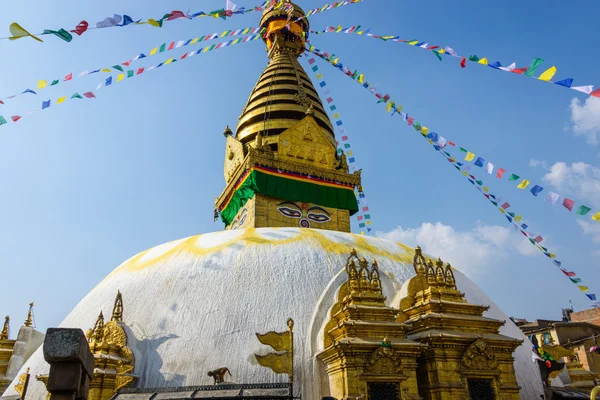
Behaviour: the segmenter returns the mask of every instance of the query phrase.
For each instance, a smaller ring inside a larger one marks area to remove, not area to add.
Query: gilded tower
[[[260,25],[267,31],[264,36],[269,62],[255,86],[239,118],[235,134],[228,128],[224,132],[226,139],[224,170],[226,187],[215,203],[215,207],[227,229],[259,227],[307,227],[350,232],[350,216],[358,210],[354,189],[360,187],[360,171],[349,173],[344,154],[337,152],[333,126],[310,79],[297,59],[304,51],[310,25],[302,9],[288,0],[280,7],[264,10]]]

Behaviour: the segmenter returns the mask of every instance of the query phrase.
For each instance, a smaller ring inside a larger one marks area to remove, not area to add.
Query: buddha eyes
[[[331,218],[327,215],[319,213],[314,213],[310,212],[312,213],[308,213],[307,218],[315,222],[319,223],[323,223],[329,221]]]
[[[288,217],[295,218],[300,218],[303,216],[302,215],[301,211],[286,207],[278,207],[279,212]]]

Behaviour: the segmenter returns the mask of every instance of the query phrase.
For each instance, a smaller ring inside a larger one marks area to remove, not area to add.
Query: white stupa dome
[[[233,376],[229,380],[239,383],[285,382],[287,378],[258,365],[253,354],[268,351],[256,340],[255,332],[285,331],[288,316],[295,320],[295,379],[304,399],[319,400],[320,367],[314,355],[323,349],[323,329],[329,317],[329,311],[336,299],[335,293],[345,279],[344,265],[352,248],[369,260],[377,260],[382,274],[381,278],[388,305],[398,308],[402,284],[415,274],[412,264],[413,249],[391,241],[341,232],[296,228],[261,228],[203,234],[170,242],[145,251],[124,262],[86,295],[59,326],[87,330],[92,327],[99,312],[109,315],[118,289],[123,294],[124,310],[123,322],[128,326],[128,345],[135,354],[135,373],[139,378],[135,386],[145,388],[202,385],[213,384],[206,371],[227,367]],[[491,306],[484,316],[507,321],[500,333],[525,341],[514,353],[516,374],[523,399],[539,398],[543,391],[539,372],[531,357],[531,344],[507,316],[476,285],[463,275],[455,272],[457,285],[471,303]],[[29,367],[33,376],[47,373],[49,366],[44,362],[41,347],[25,364],[20,373]],[[31,379],[27,398],[45,400],[46,391],[42,382]],[[14,381],[5,394],[14,394]]]

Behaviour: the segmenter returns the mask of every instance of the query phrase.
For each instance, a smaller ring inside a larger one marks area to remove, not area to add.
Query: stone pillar
[[[47,332],[43,347],[44,358],[50,365],[47,389],[50,394],[50,400],[87,400],[89,384],[94,372],[94,359],[83,331],[79,329],[51,328]]]

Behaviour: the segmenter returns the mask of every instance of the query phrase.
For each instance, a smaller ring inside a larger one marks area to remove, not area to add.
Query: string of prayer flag
[[[195,55],[241,43],[244,43],[258,40],[262,38],[260,34],[256,34],[248,37],[248,40],[240,41],[233,41],[231,40],[207,47],[198,49],[194,51],[186,53],[179,57],[180,60],[185,60],[191,58]],[[169,58],[169,59],[152,66],[146,68],[142,67],[138,68],[137,71],[131,70],[127,70],[127,77],[130,78],[140,75],[145,71],[149,71],[160,67],[164,65],[169,65],[179,60],[173,58]],[[88,99],[96,98],[95,93],[91,91],[82,93],[82,95],[76,92],[70,96],[70,100],[81,99],[85,98]],[[97,90],[103,87],[110,86],[114,83],[122,82],[124,79],[117,78],[121,75],[120,73],[115,81],[112,76],[105,79],[97,88]],[[51,107],[52,103],[51,99],[42,101],[41,108],[40,110],[33,110],[28,112],[29,116],[34,113]],[[62,96],[57,99],[56,104],[60,104],[64,103],[68,96]],[[15,115],[11,116],[11,120],[15,123],[23,117],[19,115]],[[0,114],[0,126],[6,124],[6,119]]]
[[[513,211],[510,204],[499,197],[491,193],[488,186],[484,186],[483,180],[477,178],[474,174],[470,172],[470,166],[466,165],[446,150],[442,150],[449,144],[448,140],[433,132],[429,132],[429,129],[417,122],[394,103],[392,107],[402,118],[408,125],[412,127],[417,131],[442,155],[475,186],[490,203],[500,211],[513,226],[517,230],[521,232],[529,241],[533,245],[545,255],[569,278],[577,276],[575,272],[567,270],[561,267],[562,263],[556,259],[555,253],[550,252],[548,248],[540,245],[544,238],[539,235],[534,235],[528,232],[529,224],[525,222],[523,216]],[[308,51],[316,55],[347,75],[355,80],[354,75],[350,70],[339,62],[339,58],[334,59],[327,53],[321,51],[311,46]],[[388,98],[387,103],[392,101],[389,96],[382,96],[366,82],[361,85],[379,99]],[[592,301],[596,301],[596,295],[591,293],[587,293],[588,287],[578,285],[578,288]],[[600,306],[597,302],[593,306]],[[436,139],[435,143],[432,139]],[[579,278],[578,282],[582,282]]]
[[[340,138],[342,142],[336,141],[338,156],[346,158],[350,172],[357,170],[358,166],[356,162],[356,158],[347,133],[334,100],[326,83],[316,63],[314,58],[310,58],[308,62],[311,68],[314,73],[320,88],[323,88],[324,98],[326,98],[326,105],[333,114],[333,119]],[[367,233],[372,232],[372,221],[365,192],[356,190],[355,194],[359,207],[358,213],[356,215],[361,234]]]
[[[507,66],[503,66],[499,61],[491,62],[485,57],[480,58],[476,55],[472,55],[468,57],[459,55],[453,48],[446,46],[443,48],[439,46],[432,46],[424,41],[416,40],[406,40],[394,35],[377,35],[370,33],[370,29],[364,30],[357,26],[346,28],[329,26],[320,31],[310,31],[314,34],[335,33],[353,34],[365,36],[385,41],[389,41],[401,43],[414,47],[423,49],[432,52],[438,60],[442,61],[440,54],[447,55],[459,60],[461,68],[466,68],[466,61],[490,67],[496,70],[529,77],[541,81],[571,89],[592,96],[600,98],[600,88],[594,90],[594,85],[572,86],[574,78],[568,78],[552,81],[557,71],[556,67],[552,66],[544,71],[538,76],[534,76],[544,61],[542,58],[534,58],[527,67],[517,68],[515,61]]]
[[[389,95],[384,95],[377,93],[376,89],[367,82],[364,82],[364,75],[358,71],[353,72],[339,61],[339,57],[321,52],[311,44],[308,51],[318,56],[332,65],[365,88],[378,98],[378,103],[387,102],[386,111],[398,114],[407,122],[409,126],[413,125],[424,136],[428,136],[428,128],[420,125],[415,119],[402,111],[402,107],[390,98]],[[443,143],[442,148],[447,145],[459,147],[461,152],[465,154],[463,158],[463,162],[470,162],[474,161],[475,166],[485,169],[488,174],[492,174],[496,165],[489,161],[487,157],[478,156],[474,153],[450,140],[434,132],[430,135],[435,135],[436,141]],[[508,172],[505,168],[498,167],[496,174],[497,179],[503,179],[504,175],[508,176],[508,181],[514,181],[518,189],[524,190],[531,185],[531,181],[527,179],[523,178],[518,174]],[[590,214],[591,209],[588,205],[579,204],[579,208],[582,212],[575,212],[575,215],[585,216],[588,215],[596,222],[600,222],[600,210],[596,210]],[[562,202],[563,208],[571,212],[577,203],[574,200],[564,197]],[[545,197],[545,201],[551,204],[556,204],[561,196],[557,193],[549,192],[549,197]],[[535,197],[544,190],[544,186],[534,183],[529,192]],[[358,82],[357,76],[361,76],[364,83]]]

